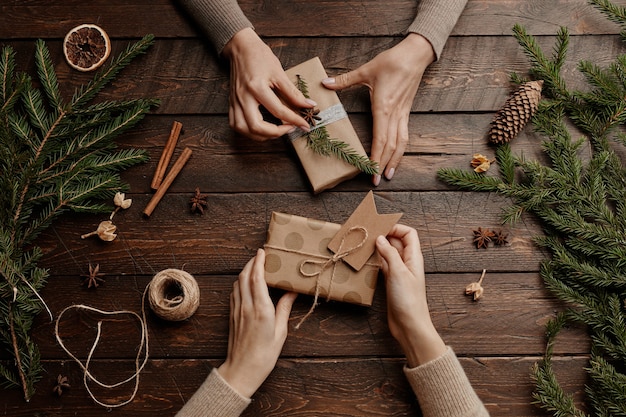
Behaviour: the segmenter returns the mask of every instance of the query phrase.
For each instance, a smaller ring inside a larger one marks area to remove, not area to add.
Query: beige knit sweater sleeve
[[[407,30],[407,32],[417,33],[425,37],[431,44],[438,60],[439,59],[444,46],[457,21],[466,5],[467,0],[419,0],[416,17]]]
[[[434,360],[414,368],[405,368],[404,372],[417,398],[424,417],[488,417],[489,415],[483,404],[474,391],[464,371],[452,349],[448,347],[445,354]]]
[[[489,415],[481,401],[475,393],[464,371],[452,349],[448,347],[446,353],[439,358],[415,368],[404,368],[405,374],[418,399],[424,417],[488,417]],[[219,374],[215,368],[197,391],[178,413],[175,417],[238,417],[249,404],[251,400],[238,394]]]
[[[236,0],[178,0],[181,4],[197,22],[220,54],[227,42],[239,31],[244,28],[253,26],[243,13]],[[468,0],[419,0],[416,17],[406,32],[413,32],[424,36],[432,45],[438,59],[447,40]]]
[[[176,415],[176,417],[238,417],[247,407],[252,400],[241,395],[237,392],[223,379],[215,368],[214,368],[205,381],[190,399]]]

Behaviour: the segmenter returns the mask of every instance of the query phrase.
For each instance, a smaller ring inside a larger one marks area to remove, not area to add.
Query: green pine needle
[[[0,383],[6,386],[21,386],[26,402],[32,397],[36,383],[41,377],[42,369],[38,348],[30,336],[33,319],[46,307],[39,294],[48,276],[48,271],[37,267],[42,251],[34,244],[36,238],[62,214],[70,210],[85,212],[102,212],[111,209],[101,202],[111,198],[115,192],[129,188],[120,178],[119,172],[147,159],[145,152],[137,149],[118,149],[114,139],[134,126],[157,104],[157,100],[143,99],[90,103],[104,87],[137,56],[145,52],[154,39],[150,34],[129,47],[86,85],[78,89],[69,103],[63,101],[49,51],[44,41],[37,41],[35,54],[38,88],[28,75],[16,72],[15,54],[11,47],[3,48],[0,55],[0,213],[0,347],[14,357],[14,364],[0,364]]]
[[[503,221],[518,221],[524,212],[536,216],[542,223],[546,235],[533,238],[536,243],[552,255],[541,264],[540,274],[546,287],[569,307],[546,325],[546,351],[543,360],[534,367],[532,373],[536,386],[533,396],[537,404],[557,417],[588,415],[577,408],[572,395],[564,391],[552,367],[552,357],[557,334],[569,322],[583,324],[588,331],[591,341],[591,361],[587,370],[590,382],[585,389],[585,403],[590,415],[608,417],[626,415],[626,306],[626,170],[623,159],[626,137],[622,132],[626,122],[626,55],[620,55],[606,68],[584,60],[577,66],[589,86],[581,91],[568,89],[561,74],[567,53],[569,35],[566,28],[561,29],[550,57],[542,51],[537,42],[521,25],[515,25],[513,34],[531,62],[530,76],[544,80],[544,98],[532,120],[535,132],[545,137],[542,145],[547,163],[527,160],[514,155],[509,144],[501,145],[496,151],[500,177],[477,174],[472,171],[447,168],[439,170],[438,175],[445,182],[465,190],[495,192],[511,198],[512,204],[503,211]],[[626,29],[626,8],[613,5],[609,0],[589,0],[609,18]],[[568,126],[575,125],[584,136],[572,139]],[[525,78],[513,73],[513,82],[522,82]]]
[[[374,175],[378,174],[379,168],[377,163],[371,160],[366,156],[359,154],[346,143],[338,139],[331,138],[325,126],[314,128],[314,129],[305,135],[307,139],[307,146],[314,152],[320,155],[327,156],[332,156],[349,164],[355,167],[360,171],[370,175]],[[301,76],[296,76],[296,86],[306,98],[310,98],[307,83]]]

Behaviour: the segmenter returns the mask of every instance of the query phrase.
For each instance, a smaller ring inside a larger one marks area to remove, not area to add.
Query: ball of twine
[[[166,269],[157,273],[149,284],[148,293],[149,304],[154,313],[160,318],[171,321],[180,321],[185,320],[192,316],[198,308],[200,300],[200,291],[197,283],[193,276],[184,271],[176,269]]]

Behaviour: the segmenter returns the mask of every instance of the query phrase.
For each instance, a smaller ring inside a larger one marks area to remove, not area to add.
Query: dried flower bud
[[[495,162],[495,160],[491,160],[491,162],[486,156],[477,153],[473,155],[473,158],[471,162],[471,166],[473,167],[475,172],[479,173],[486,172],[490,167],[491,163]]]
[[[468,295],[473,295],[473,300],[476,301],[478,300],[482,297],[484,290],[481,284],[486,273],[486,269],[483,269],[482,274],[478,282],[473,282],[466,286],[465,290],[465,294]]]
[[[132,203],[132,199],[125,199],[125,194],[118,191],[114,197],[114,205],[123,209],[126,209],[130,207]]]
[[[113,200],[116,207],[116,208],[111,214],[110,219],[112,219],[117,212],[121,209],[127,209],[131,206],[132,202],[132,199],[125,199],[125,194],[118,191],[115,195]]]
[[[101,222],[98,227],[96,231],[81,235],[82,240],[83,239],[97,234],[99,238],[104,241],[112,241],[116,238],[117,234],[115,232],[117,227],[110,220],[106,220]]]

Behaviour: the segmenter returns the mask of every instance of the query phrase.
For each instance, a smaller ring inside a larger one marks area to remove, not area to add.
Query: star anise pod
[[[483,230],[480,226],[478,229],[473,231],[474,237],[473,241],[476,245],[477,248],[487,248],[489,242],[491,242],[495,235],[493,232],[488,229]]]
[[[69,389],[70,387],[69,381],[68,377],[59,374],[57,378],[57,383],[53,389],[52,392],[59,396],[63,395],[62,394],[64,389]]]
[[[190,199],[191,209],[191,213],[199,212],[201,215],[204,214],[204,209],[208,207],[207,196],[206,194],[201,194],[198,186],[195,190],[195,195]]]
[[[314,107],[315,108],[303,108],[300,110],[300,114],[307,122],[310,126],[315,126],[317,121],[321,121],[321,117],[317,115],[319,114],[320,110]]]
[[[509,236],[502,231],[503,230],[493,231],[494,235],[493,240],[494,244],[498,246],[502,246],[508,244],[507,237]]]
[[[92,287],[97,288],[100,282],[105,282],[105,280],[99,277],[106,274],[99,272],[99,263],[94,268],[90,262],[89,267],[89,275],[80,275],[83,279],[83,285],[87,285],[87,289]]]

